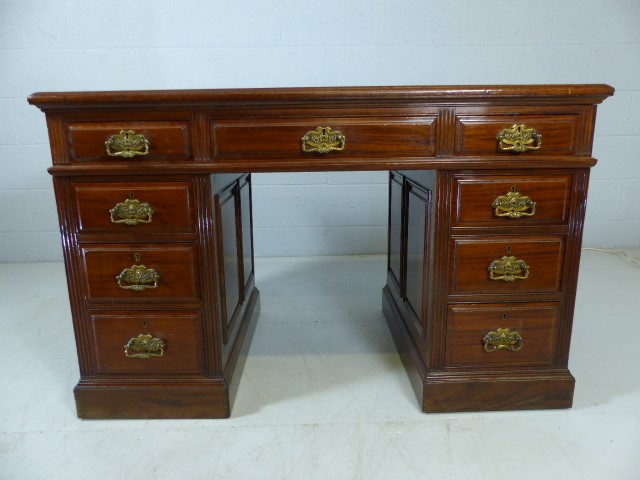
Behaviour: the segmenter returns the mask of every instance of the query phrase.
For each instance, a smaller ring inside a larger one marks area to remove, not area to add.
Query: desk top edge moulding
[[[74,393],[79,418],[219,418],[229,416],[259,312],[259,292],[255,285],[251,172],[353,170],[389,170],[389,211],[387,272],[382,293],[382,310],[424,412],[564,408],[572,406],[575,380],[567,369],[589,176],[597,105],[615,92],[611,86],[594,85],[417,86],[35,93],[27,99],[46,113],[53,164],[49,171],[53,177],[80,372]]]

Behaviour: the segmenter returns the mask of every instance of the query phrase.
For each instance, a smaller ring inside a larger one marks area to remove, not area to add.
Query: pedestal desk
[[[575,380],[567,368],[589,174],[596,108],[614,89],[605,85],[521,85],[503,86],[334,88],[36,93],[28,100],[46,113],[53,163],[53,175],[81,377],[74,393],[80,418],[228,417],[259,311],[259,294],[254,281],[251,172],[351,170],[389,170],[388,265],[381,307],[424,412],[554,408],[571,407]]]

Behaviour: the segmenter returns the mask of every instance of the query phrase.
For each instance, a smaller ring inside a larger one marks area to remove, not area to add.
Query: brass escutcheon
[[[125,356],[131,358],[135,358],[148,359],[152,357],[158,357],[163,356],[166,345],[162,339],[153,337],[149,334],[140,334],[138,337],[132,338],[125,344],[124,348]],[[129,353],[130,350],[137,353]]]
[[[511,191],[504,195],[498,196],[494,201],[492,205],[494,209],[494,214],[498,217],[506,217],[514,219],[520,218],[524,216],[531,216],[535,215],[536,207],[536,202],[532,201],[528,196],[523,195],[517,191],[516,187],[512,187]]]
[[[122,202],[118,203],[110,210],[111,222],[114,223],[122,223],[126,225],[132,226],[144,223],[150,223],[155,212],[149,203],[141,202],[137,199],[133,198],[129,198]]]
[[[488,268],[490,280],[500,280],[509,282],[516,280],[522,280],[528,278],[530,270],[530,268],[525,261],[520,260],[513,256],[503,256],[502,258],[492,261]]]
[[[516,331],[512,331],[508,328],[499,328],[495,331],[491,331],[486,334],[483,339],[484,346],[484,350],[489,353],[499,350],[519,351],[523,345],[522,335]]]
[[[339,131],[334,131],[329,127],[322,127],[318,126],[316,130],[307,132],[302,138],[302,150],[305,152],[314,152],[324,154],[334,151],[340,151],[344,150],[346,142],[346,137]]]
[[[132,267],[124,269],[116,278],[119,288],[137,291],[148,289],[158,288],[159,277],[160,279],[158,272],[143,265],[133,265]]]
[[[109,156],[113,156],[129,158],[139,155],[143,156],[148,154],[150,145],[149,141],[144,135],[135,133],[133,130],[121,130],[119,134],[113,135],[105,142],[106,151]]]
[[[512,151],[518,153],[525,152],[531,150],[536,150],[540,148],[542,143],[542,135],[538,134],[533,128],[528,128],[523,124],[514,124],[511,128],[501,131],[497,137],[499,150],[504,151]]]

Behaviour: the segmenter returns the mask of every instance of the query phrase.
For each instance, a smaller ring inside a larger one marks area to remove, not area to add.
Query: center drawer
[[[215,121],[211,123],[211,132],[215,161],[221,163],[232,160],[245,158],[291,160],[308,160],[328,155],[340,158],[368,158],[431,157],[435,155],[435,123],[436,115],[420,117],[386,117],[366,119],[338,118],[333,117],[308,118],[282,123],[275,120],[233,121]]]
[[[80,248],[84,262],[87,300],[99,302],[147,302],[151,301],[162,302],[199,301],[200,297],[197,262],[197,254],[195,245],[155,244],[136,245],[132,244],[87,245]]]

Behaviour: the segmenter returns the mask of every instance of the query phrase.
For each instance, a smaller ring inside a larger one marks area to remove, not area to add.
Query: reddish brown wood
[[[322,155],[302,151],[301,139],[310,131],[314,131],[319,126],[329,126],[332,130],[341,132],[346,138],[346,143],[343,151],[331,154],[340,158],[377,157],[389,158],[406,157],[434,157],[435,149],[434,127],[435,116],[416,118],[397,116],[372,120],[359,118],[355,119],[335,118],[307,118],[293,122],[281,124],[271,119],[248,122],[216,122],[212,124],[212,140],[214,147],[214,161],[221,164],[230,159],[245,158],[285,160],[289,159],[302,161]]]
[[[499,235],[497,236],[474,236],[453,239],[451,248],[452,256],[451,293],[472,293],[476,294],[497,293],[557,292],[561,289],[562,270],[564,255],[564,236],[534,236],[530,235],[514,236]],[[493,261],[501,259],[505,256],[525,261],[530,268],[528,277],[511,281],[490,279],[489,266]]]
[[[550,114],[546,115],[536,114],[523,114],[519,110],[510,115],[484,112],[480,115],[474,115],[464,116],[460,113],[457,118],[455,151],[457,155],[469,156],[474,155],[517,155],[521,156],[552,155],[572,155],[576,153],[576,145],[579,132],[578,125],[580,118],[578,111],[574,115]],[[519,153],[501,150],[498,146],[497,138],[502,131],[522,124],[529,128],[534,128],[543,138],[539,149]]]
[[[195,230],[194,214],[192,206],[194,202],[191,182],[145,182],[95,183],[77,182],[72,186],[77,204],[80,232],[85,233],[109,233],[114,234],[121,233],[138,235],[153,233],[172,233],[191,232]],[[139,223],[135,225],[129,225],[125,223],[114,223],[110,211],[119,203],[123,202],[132,197],[141,202],[149,204],[153,210],[153,214],[149,223]]]
[[[573,177],[569,174],[559,174],[551,172],[538,175],[525,174],[497,175],[455,175],[454,194],[456,198],[456,213],[454,225],[467,226],[493,226],[516,227],[525,225],[556,224],[564,224],[568,223]],[[525,211],[532,216],[523,215],[518,218],[501,217],[496,214],[493,205],[495,200],[510,193],[513,188],[522,195],[528,197],[536,204],[535,211],[531,210]]]
[[[201,322],[199,312],[180,311],[174,312],[153,311],[153,312],[118,311],[114,312],[93,312],[90,317],[96,354],[95,375],[120,374],[203,374],[203,357],[201,337]],[[123,346],[132,338],[137,338],[141,334],[148,334],[163,341],[166,345],[163,356],[151,357],[147,359],[126,357]]]
[[[503,373],[492,375],[477,373],[470,375],[433,375],[424,381],[423,411],[432,413],[449,412],[539,409],[551,409],[570,408],[572,405],[575,381],[572,375],[566,370],[553,369],[540,371],[534,370],[522,374],[511,372],[507,375]]]
[[[615,92],[609,85],[595,84],[584,85],[568,84],[564,85],[486,85],[464,86],[406,86],[362,87],[294,88],[263,89],[175,90],[83,92],[47,92],[35,93],[28,98],[29,102],[44,109],[74,109],[79,107],[106,106],[135,107],[141,105],[159,105],[163,107],[208,107],[229,104],[270,104],[283,105],[294,103],[329,105],[337,103],[376,105],[394,103],[408,104],[419,103],[443,103],[447,102],[497,104],[503,102],[518,105],[563,105],[599,103]]]
[[[94,302],[148,303],[152,302],[196,302],[200,300],[200,291],[197,273],[198,265],[196,252],[193,245],[167,244],[108,244],[90,244],[81,248],[81,252],[85,266],[87,301]],[[124,270],[135,265],[142,265],[157,272],[159,276],[158,287],[137,291],[120,287],[116,277]],[[139,261],[135,256],[139,254]]]
[[[224,418],[230,416],[229,390],[223,381],[216,379],[209,379],[202,381],[193,380],[144,382],[130,379],[125,382],[108,382],[93,380],[81,380],[74,390],[77,414],[79,418],[94,419],[160,419],[183,418]]]
[[[466,304],[450,305],[447,322],[446,367],[489,367],[504,368],[518,366],[539,366],[550,367],[554,365],[557,339],[557,331],[560,315],[559,303],[530,303],[526,304],[509,303],[505,304]],[[487,333],[494,332],[499,328],[507,328],[520,334],[522,338],[522,347],[517,351],[502,349],[491,352],[485,350],[483,340]]]
[[[570,407],[575,383],[567,368],[589,170],[596,162],[591,156],[596,105],[614,92],[606,85],[517,85],[511,86],[318,88],[288,89],[37,93],[28,99],[47,113],[55,186],[81,378],[75,392],[79,416],[89,418],[171,418],[228,416],[259,309],[259,295],[254,283],[250,171],[390,170],[389,266],[382,304],[393,337],[425,411],[450,411]],[[518,154],[499,150],[496,135],[515,124],[524,124],[542,134],[542,148]],[[123,129],[145,134],[151,143],[149,155],[124,158],[106,156],[105,141]],[[301,137],[321,125],[340,131],[348,138],[344,151],[323,154],[301,152]],[[131,196],[154,207],[153,222],[134,226],[111,223],[109,209]],[[487,330],[506,327],[522,330],[526,344],[520,352],[483,353],[481,340]],[[144,360],[124,357],[124,342],[144,331],[167,340],[165,356]],[[514,188],[537,203],[534,217],[498,218],[491,204]],[[159,271],[159,288],[137,292],[119,288],[115,276],[137,263]],[[489,280],[488,265],[505,254],[524,259],[531,267],[529,278],[512,282]]]
[[[189,124],[185,122],[145,121],[130,120],[125,122],[70,122],[66,124],[68,132],[68,138],[70,158],[72,162],[120,162],[126,160],[121,157],[107,155],[105,140],[123,131],[132,130],[137,134],[143,134],[150,144],[148,154],[135,156],[132,161],[139,162],[147,162],[167,160],[172,161],[188,161],[191,155]]]

